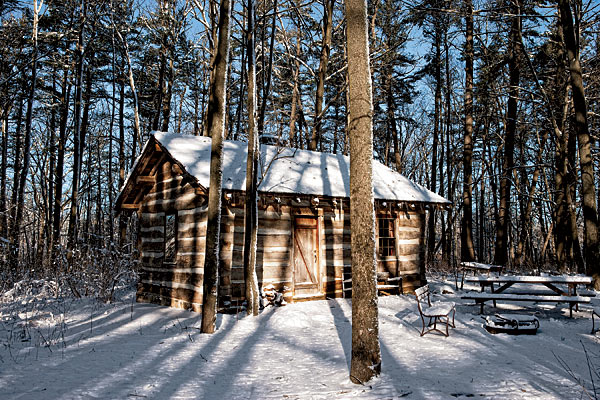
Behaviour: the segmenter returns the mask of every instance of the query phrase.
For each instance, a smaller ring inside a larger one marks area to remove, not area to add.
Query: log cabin
[[[258,183],[258,220],[257,274],[260,288],[268,286],[280,292],[288,302],[341,297],[348,291],[345,282],[351,281],[351,236],[349,194],[349,156],[331,154],[262,144],[260,148]],[[125,181],[117,200],[116,210],[138,214],[138,246],[141,265],[136,297],[138,302],[147,302],[201,311],[203,286],[203,274],[210,168],[211,138],[154,132],[148,140]],[[373,188],[376,216],[376,252],[378,273],[390,278],[402,277],[401,290],[410,292],[426,283],[424,261],[424,234],[426,210],[436,207],[449,207],[449,201],[411,181],[377,161],[373,161]],[[235,310],[244,302],[245,288],[243,259],[244,241],[244,207],[247,142],[224,141],[223,159],[222,208],[218,303],[220,312]]]

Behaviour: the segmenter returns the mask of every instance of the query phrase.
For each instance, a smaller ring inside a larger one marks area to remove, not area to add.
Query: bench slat
[[[580,303],[590,303],[592,298],[585,296],[571,296],[549,295],[532,295],[512,294],[500,293],[496,294],[490,293],[473,293],[460,297],[463,299],[469,299],[482,301],[493,300],[520,301],[545,302],[557,302]]]

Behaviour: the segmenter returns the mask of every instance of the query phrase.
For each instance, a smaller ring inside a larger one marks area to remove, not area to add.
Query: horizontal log
[[[149,300],[153,303],[169,306],[173,306],[178,307],[182,304],[189,304],[191,308],[194,305],[199,306],[199,309],[193,309],[196,311],[201,311],[202,297],[202,287],[197,290],[193,290],[182,288],[173,288],[164,286],[160,286],[145,282],[139,282],[136,297],[139,301],[140,298],[151,299],[153,300]],[[161,303],[157,303],[157,301],[162,301]]]
[[[402,228],[397,231],[397,238],[400,240],[412,240],[416,239],[421,241],[419,242],[422,243],[422,231],[419,229],[411,230],[407,230],[404,228]]]
[[[200,267],[204,266],[205,259],[205,255],[202,253],[193,254],[189,253],[184,253],[184,255],[178,253],[177,258],[177,265],[183,267]]]
[[[201,206],[205,201],[205,197],[196,195],[192,193],[190,193],[175,199],[163,199],[150,201],[142,204],[142,212],[166,212],[182,210],[194,208]]]
[[[139,244],[139,250],[142,254],[142,256],[149,257],[161,257],[164,250],[164,245],[162,241],[157,243],[153,242],[143,242]]]
[[[198,274],[202,275],[204,272],[204,267],[188,267],[186,268],[177,266],[173,267],[163,265],[159,267],[153,267],[144,265],[139,269],[143,272],[162,272],[181,273],[194,274]]]
[[[178,223],[181,224],[187,225],[198,224],[206,224],[207,218],[207,213],[205,212],[201,212],[194,214],[181,215],[181,210],[178,215]]]
[[[140,232],[140,240],[153,241],[162,243],[164,240],[164,235],[163,230],[152,230],[154,231]]]
[[[199,286],[191,283],[178,282],[166,280],[144,279],[140,280],[141,283],[147,286],[157,287],[162,288],[170,289],[172,291],[178,290],[192,292],[201,294],[203,290],[202,283],[203,276],[199,276],[200,282]],[[176,296],[177,299],[182,297]]]
[[[151,258],[162,258],[164,254],[164,253],[161,248],[161,251],[152,251],[148,250],[144,251],[141,251],[141,257],[146,258],[144,257]]]
[[[140,303],[144,303],[155,304],[180,309],[186,310],[190,310],[196,312],[202,312],[202,303],[195,303],[177,299],[174,299],[168,296],[162,296],[158,294],[143,292],[141,292],[136,295],[136,301]]]
[[[401,256],[410,256],[415,254],[419,254],[422,250],[422,247],[418,244],[399,244],[398,247],[398,254]]]
[[[154,245],[158,244],[162,245],[164,243],[164,239],[162,233],[160,236],[156,237],[148,236],[144,236],[140,235],[140,240],[142,244],[154,244]]]
[[[324,234],[327,235],[346,236],[350,237],[351,235],[351,229],[348,227],[329,227],[325,226],[323,230]]]
[[[164,199],[174,199],[179,198],[186,195],[196,195],[194,188],[191,185],[187,184],[185,185],[181,185],[174,187],[162,190],[163,191],[157,191],[150,193],[145,196],[144,201],[148,203],[154,201]]]
[[[156,283],[161,286],[185,288],[185,289],[196,290],[197,287],[202,286],[203,282],[203,274],[180,272],[173,272],[181,269],[176,269],[170,270],[166,268],[161,269],[157,269],[149,271],[147,269],[142,282]]]
[[[140,233],[157,232],[161,233],[161,235],[164,231],[164,214],[163,214],[160,221],[160,225],[145,226],[141,226],[140,229]]]
[[[419,228],[423,226],[424,219],[419,215],[413,215],[405,216],[401,215],[400,217],[396,219],[396,221],[399,227],[414,227]]]
[[[140,215],[140,221],[141,229],[154,227],[155,226],[160,226],[164,225],[164,221],[165,213],[163,212],[150,213],[146,212],[142,212]]]
[[[145,176],[139,175],[135,177],[136,184],[143,185],[154,185],[156,182],[156,176]]]

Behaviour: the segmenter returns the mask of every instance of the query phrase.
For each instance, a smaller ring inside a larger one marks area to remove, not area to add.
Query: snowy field
[[[452,283],[433,280],[432,286],[439,297],[457,302],[456,327],[447,338],[437,334],[419,335],[421,323],[413,296],[380,297],[380,334],[383,363],[381,376],[368,386],[356,386],[348,380],[351,345],[351,305],[348,299],[340,299],[293,304],[278,308],[268,307],[257,318],[240,315],[218,315],[218,332],[212,335],[199,334],[200,314],[151,305],[133,303],[133,289],[118,291],[116,303],[104,304],[88,299],[49,299],[42,289],[38,296],[11,293],[0,300],[0,399],[293,399],[365,398],[370,399],[450,399],[454,398],[533,399],[565,399],[594,398],[594,385],[600,386],[600,334],[591,335],[591,313],[583,310],[568,318],[568,306],[561,304],[498,305],[500,311],[535,314],[540,319],[540,328],[536,336],[491,335],[484,330],[478,307],[460,299]],[[486,306],[487,313],[498,310]]]

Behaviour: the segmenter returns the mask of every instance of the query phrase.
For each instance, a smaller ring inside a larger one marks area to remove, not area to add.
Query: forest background
[[[452,268],[462,259],[497,263],[521,270],[544,269],[598,274],[597,206],[598,128],[600,121],[600,4],[594,1],[508,1],[376,0],[368,2],[373,104],[374,158],[454,202],[450,211],[430,210],[426,238],[426,260],[429,268]],[[1,244],[0,293],[22,278],[51,278],[77,295],[95,295],[108,300],[117,280],[136,274],[136,216],[116,215],[114,207],[118,192],[149,134],[154,130],[197,135],[206,134],[206,114],[211,77],[211,56],[215,51],[219,4],[209,0],[31,0],[0,1],[0,237]],[[292,147],[349,155],[344,3],[333,0],[258,0],[255,19],[258,135]],[[246,10],[243,3],[233,2],[225,139],[247,140]],[[577,64],[582,78],[577,86]],[[584,111],[579,98],[585,92]]]

